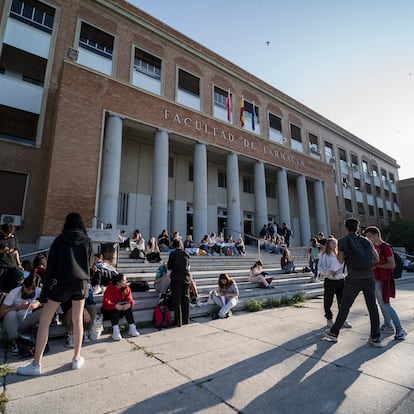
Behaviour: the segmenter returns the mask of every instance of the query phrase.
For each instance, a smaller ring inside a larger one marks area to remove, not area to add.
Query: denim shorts
[[[52,285],[51,289],[48,293],[47,297],[52,300],[60,303],[69,301],[70,300],[80,300],[88,298],[88,280],[79,280],[69,283]]]

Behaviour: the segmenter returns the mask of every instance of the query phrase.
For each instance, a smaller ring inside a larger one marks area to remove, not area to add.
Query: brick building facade
[[[382,224],[401,215],[397,195],[398,165],[392,158],[261,80],[122,0],[81,0],[75,1],[0,0],[0,181],[3,191],[0,207],[1,220],[15,219],[21,242],[44,246],[60,231],[65,215],[70,211],[80,211],[88,226],[110,223],[129,232],[139,227],[146,238],[160,233],[163,228],[183,234],[193,233],[196,242],[202,234],[224,229],[234,235],[257,232],[267,222],[286,223],[294,230],[293,245],[307,245],[310,236],[320,231],[341,236],[345,217],[356,216],[366,225]],[[245,123],[242,127],[239,115],[242,101]]]

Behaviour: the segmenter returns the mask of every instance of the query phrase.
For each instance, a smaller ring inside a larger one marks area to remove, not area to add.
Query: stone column
[[[233,238],[237,238],[242,231],[240,212],[240,199],[239,178],[238,155],[234,153],[230,153],[227,157],[227,167],[226,171],[227,181],[227,228],[228,226],[227,234],[232,234]]]
[[[255,203],[255,234],[259,235],[260,231],[264,224],[267,224],[268,220],[267,200],[266,193],[265,169],[263,161],[258,161],[255,163],[254,174],[254,181]]]
[[[310,223],[309,206],[306,179],[304,175],[299,175],[296,180],[297,188],[297,195],[299,215],[299,229],[301,238],[299,242],[301,246],[308,246],[311,235]]]
[[[207,194],[207,148],[205,144],[197,143],[194,149],[194,168],[193,195],[194,199],[193,206],[193,226],[194,230],[193,239],[198,243],[208,231],[207,226],[207,205],[208,201]]]
[[[317,232],[323,232],[326,238],[330,232],[328,223],[327,219],[326,198],[324,192],[323,184],[320,180],[314,181],[314,192],[315,204]]]
[[[154,145],[154,149],[152,189],[150,225],[150,235],[158,235],[163,229],[167,229],[168,203],[168,173],[169,151],[169,139],[168,132],[164,130],[158,130],[155,136]]]
[[[290,211],[289,194],[288,185],[287,174],[286,170],[282,169],[278,171],[277,176],[278,201],[279,219],[279,225],[281,226],[284,221],[290,229],[291,227]]]
[[[118,200],[119,196],[121,164],[122,142],[122,134],[123,122],[120,117],[113,115],[109,115],[106,119],[103,147],[101,171],[100,192],[99,199],[98,218],[106,224],[112,224],[113,228],[117,227]]]

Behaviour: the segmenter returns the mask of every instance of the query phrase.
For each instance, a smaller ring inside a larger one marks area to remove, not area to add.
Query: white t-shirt
[[[4,300],[3,304],[4,304],[10,307],[16,307],[27,301],[31,303],[39,299],[41,292],[41,288],[36,288],[34,297],[33,298],[23,299],[21,294],[22,292],[23,287],[19,286],[10,291]],[[26,309],[23,309],[18,312],[26,313]]]

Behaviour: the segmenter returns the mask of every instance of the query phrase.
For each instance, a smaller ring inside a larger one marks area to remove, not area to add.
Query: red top
[[[129,286],[127,286],[123,289],[119,289],[115,287],[111,282],[106,289],[104,293],[102,308],[106,310],[111,310],[115,309],[116,303],[126,301],[130,302],[132,308],[134,306],[134,302],[131,290]]]
[[[382,281],[382,295],[384,303],[388,305],[390,297],[395,297],[395,284],[393,276],[393,269],[378,268],[374,265],[373,272],[376,281]],[[390,245],[383,243],[379,245],[375,245],[375,248],[379,256],[379,262],[375,265],[382,265],[387,263],[387,257],[393,257],[393,251]]]

